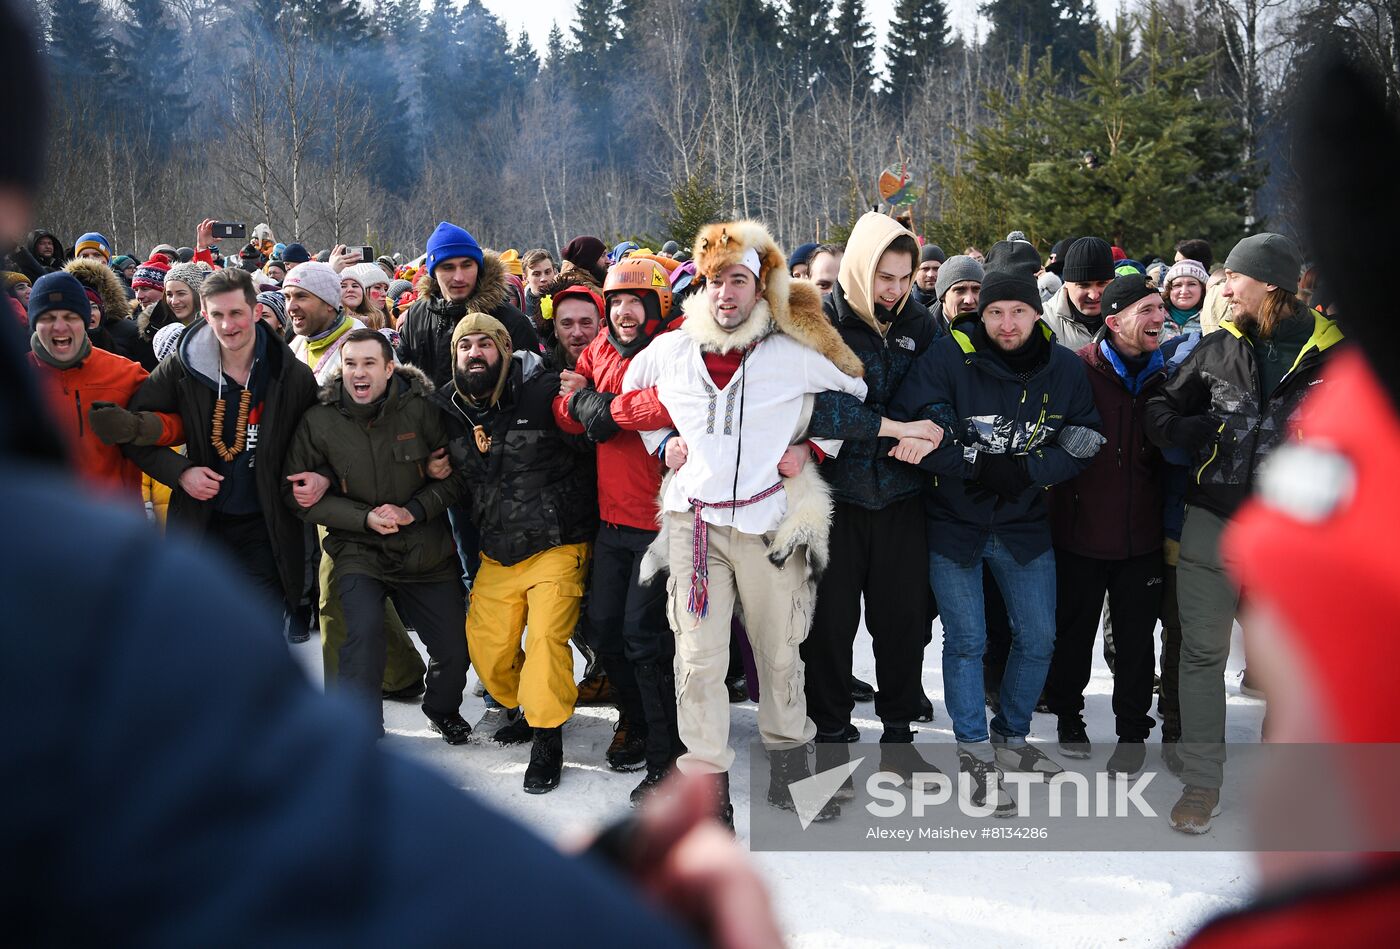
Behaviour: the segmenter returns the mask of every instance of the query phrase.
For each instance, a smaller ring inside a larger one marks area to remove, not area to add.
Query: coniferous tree
[[[114,93],[123,117],[121,129],[130,140],[149,144],[162,153],[168,149],[177,131],[184,123],[191,110],[183,85],[190,59],[182,52],[180,35],[166,0],[121,0],[122,18],[113,39],[114,65]]]
[[[827,48],[829,41],[829,3],[825,0],[789,0],[783,22],[783,58],[791,75],[805,88],[809,88],[818,81],[829,59]]]
[[[527,31],[522,28],[511,51],[511,59],[517,87],[522,89],[532,81],[538,73],[540,68],[539,58],[533,47]]]
[[[946,50],[948,29],[947,12],[944,0],[898,0],[886,45],[886,59],[887,67],[886,92],[895,103],[903,104],[917,85],[924,70],[941,64]]]
[[[72,93],[85,88],[97,94],[111,83],[114,77],[113,44],[107,25],[109,21],[98,0],[52,0],[50,7],[50,24],[48,50],[53,79]]]
[[[866,17],[863,0],[839,0],[836,13],[831,24],[830,41],[827,45],[827,66],[825,71],[836,88],[843,93],[849,91],[858,97],[871,89],[874,82],[874,31]]]
[[[567,52],[563,33],[559,26],[557,20],[551,24],[551,28],[547,37],[544,64],[545,68],[557,69],[562,67]]]

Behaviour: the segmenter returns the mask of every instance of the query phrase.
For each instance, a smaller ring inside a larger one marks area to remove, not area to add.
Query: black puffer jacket
[[[539,356],[516,352],[508,381],[498,405],[484,412],[470,405],[450,382],[431,396],[448,417],[449,451],[454,471],[466,474],[469,515],[481,534],[481,553],[508,567],[553,547],[590,541],[598,529],[595,460],[585,438],[564,433],[555,424],[552,407],[559,388],[559,373],[545,370]],[[472,427],[480,423],[491,439],[487,453],[479,451]]]
[[[510,335],[513,350],[539,354],[541,350],[538,337],[529,319],[509,301],[510,292],[504,268],[496,254],[488,251],[484,255],[475,290],[465,301],[451,303],[441,296],[436,281],[425,269],[416,283],[420,298],[411,305],[405,315],[397,351],[399,359],[424,371],[436,389],[451,388],[453,375],[452,368],[451,336],[456,325],[468,311],[489,314],[502,323]]]
[[[821,470],[837,500],[874,510],[919,493],[928,477],[916,467],[887,457],[894,440],[878,438],[881,417],[888,417],[888,405],[918,356],[922,355],[940,332],[927,310],[910,296],[883,336],[851,310],[839,282],[823,300],[823,310],[864,365],[868,393],[863,403],[849,394],[830,391],[816,394],[808,431],[811,436],[845,439],[839,454],[822,463]]]
[[[1322,382],[1330,351],[1344,339],[1336,322],[1311,311],[1315,327],[1292,368],[1285,374],[1272,393],[1262,394],[1258,366],[1252,342],[1231,320],[1222,320],[1218,331],[1205,335],[1159,394],[1149,400],[1146,410],[1146,433],[1159,447],[1192,450],[1186,501],[1228,519],[1249,495],[1258,463],[1284,441],[1301,403],[1310,388]],[[1209,415],[1220,423],[1216,437],[1200,449],[1182,442],[1178,418]]]

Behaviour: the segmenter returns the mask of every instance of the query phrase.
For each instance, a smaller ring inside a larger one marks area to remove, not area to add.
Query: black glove
[[[569,414],[584,427],[587,435],[595,443],[605,442],[621,430],[612,418],[610,411],[610,404],[617,393],[601,392],[591,388],[577,390],[570,398],[567,405]]]
[[[1023,460],[1018,456],[1007,454],[986,455],[984,452],[976,481],[980,486],[1007,501],[1015,500],[1033,483],[1025,469]]]
[[[91,404],[88,419],[92,431],[105,443],[110,445],[129,444],[144,446],[158,444],[163,428],[160,419],[155,414],[147,412],[131,412],[111,402],[98,401]]]
[[[1221,421],[1209,415],[1180,416],[1172,420],[1166,431],[1169,442],[1189,452],[1198,452],[1214,440],[1221,427]]]

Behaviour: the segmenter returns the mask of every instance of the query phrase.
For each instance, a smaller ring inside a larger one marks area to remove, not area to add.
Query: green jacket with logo
[[[445,511],[461,497],[464,482],[457,474],[443,481],[430,478],[426,471],[429,455],[449,442],[441,411],[428,400],[434,388],[423,372],[411,366],[399,365],[392,376],[384,399],[372,414],[359,413],[344,393],[339,370],[320,390],[319,403],[305,412],[287,455],[284,472],[319,471],[332,474],[332,485],[323,498],[308,510],[297,505],[286,482],[285,500],[304,520],[327,527],[325,552],[333,557],[337,574],[365,574],[391,582],[426,582],[455,578],[461,573]],[[405,507],[414,514],[414,522],[389,535],[380,534],[367,527],[367,513],[385,502]]]

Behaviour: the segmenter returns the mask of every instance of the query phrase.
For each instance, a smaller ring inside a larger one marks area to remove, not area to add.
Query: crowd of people
[[[918,753],[913,725],[935,717],[920,677],[935,618],[942,618],[943,701],[978,803],[1015,813],[998,771],[1060,772],[1056,757],[1089,758],[1083,699],[1100,622],[1114,679],[1112,776],[1137,776],[1159,718],[1164,761],[1184,782],[1171,825],[1201,834],[1219,810],[1226,711],[1224,669],[1239,598],[1219,538],[1343,334],[1294,245],[1278,233],[1247,236],[1219,264],[1205,240],[1182,239],[1172,257],[1137,261],[1100,236],[1064,238],[1045,257],[1023,234],[951,257],[887,214],[866,213],[843,244],[806,244],[787,255],[760,222],[709,224],[687,249],[574,237],[561,252],[484,249],[463,226],[441,222],[416,260],[340,245],[315,255],[260,225],[235,253],[223,254],[211,219],[197,224],[194,245],[120,256],[102,233],[83,233],[70,248],[52,230],[36,229],[6,257],[7,300],[31,330],[31,365],[91,487],[222,548],[282,614],[289,641],[319,629],[326,680],[382,718],[381,701],[420,701],[426,721],[448,742],[531,743],[523,790],[544,794],[561,782],[564,726],[580,702],[617,706],[608,767],[646,773],[629,797],[637,804],[672,771],[727,774],[729,703],[753,697],[771,764],[770,804],[794,808],[788,785],[818,770],[846,762],[855,702],[871,700],[882,724],[882,768],[907,776],[933,768]],[[853,677],[853,645],[862,617],[874,643],[876,686]],[[471,666],[489,707],[474,729],[459,713]],[[1037,709],[1057,716],[1055,746],[1026,741]],[[574,647],[589,661],[582,683],[574,678]],[[818,816],[837,817],[849,784]],[[716,810],[732,819],[723,780]]]

